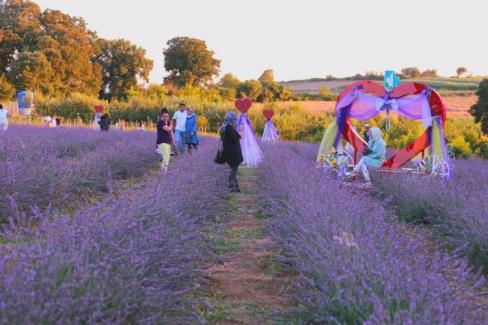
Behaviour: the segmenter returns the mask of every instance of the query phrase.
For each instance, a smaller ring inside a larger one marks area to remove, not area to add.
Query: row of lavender
[[[260,167],[262,177],[261,194],[264,214],[270,217],[268,231],[281,248],[283,261],[297,272],[295,296],[299,305],[305,306],[305,311],[301,315],[303,322],[319,323],[376,324],[431,324],[480,323],[487,320],[488,314],[481,304],[477,287],[484,281],[470,273],[464,261],[452,259],[438,250],[427,251],[428,244],[422,235],[406,235],[400,223],[368,195],[354,194],[335,180],[328,178],[314,167],[313,160],[302,158],[308,150],[297,145],[278,145],[265,150],[266,159]]]
[[[50,205],[58,208],[68,206],[83,197],[91,197],[110,190],[111,180],[140,176],[147,171],[149,166],[157,164],[157,157],[154,153],[154,135],[143,132],[121,132],[105,133],[82,129],[49,129],[25,126],[11,126],[8,131],[0,133],[0,223],[9,217],[17,217],[23,214],[31,214],[33,208],[45,209]]]
[[[35,218],[42,221],[34,228],[17,226],[4,233],[7,242],[0,246],[0,323],[37,324],[82,323],[118,323],[190,324],[202,321],[197,309],[198,303],[194,294],[202,278],[201,267],[211,253],[202,234],[202,229],[219,210],[225,211],[225,177],[212,159],[216,145],[215,141],[203,139],[198,151],[187,159],[174,162],[166,176],[159,176],[147,181],[115,198],[109,198],[86,211],[80,212],[71,217],[60,215]]]
[[[474,160],[457,160],[455,163],[454,178],[448,182],[435,178],[427,177],[415,177],[411,175],[378,175],[375,182],[375,188],[391,200],[398,210],[400,215],[408,221],[432,225],[433,230],[449,242],[451,247],[468,257],[475,266],[483,268],[488,273],[488,162],[483,160]]]
[[[426,224],[454,249],[454,254],[461,254],[469,259],[472,265],[488,273],[488,161],[480,159],[461,160],[455,160],[454,177],[448,182],[428,175],[402,174],[374,174],[374,192],[383,196],[390,205],[394,206],[402,219],[408,222]],[[317,145],[303,145],[295,144],[290,146],[294,151],[312,160],[316,157]]]

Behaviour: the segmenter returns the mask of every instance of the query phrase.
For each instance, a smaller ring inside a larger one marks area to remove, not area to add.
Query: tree
[[[274,81],[272,82],[268,83],[262,83],[262,87],[263,89],[261,94],[258,98],[258,101],[263,102],[271,102],[276,100],[280,100],[284,91],[284,88],[278,83]]]
[[[475,92],[478,97],[477,103],[470,107],[470,114],[474,117],[476,122],[481,124],[481,129],[484,134],[488,134],[488,79],[483,79],[479,85],[478,90]]]
[[[0,76],[0,101],[7,100],[9,100],[14,97],[15,93],[15,89],[13,85],[8,82],[1,74]]]
[[[33,2],[20,0],[9,0],[5,1],[0,1],[0,32],[1,36],[0,49],[0,72],[5,73],[13,60],[15,60],[16,55],[24,51],[31,51],[36,50],[38,46],[39,36],[43,33],[40,22],[41,16],[41,11],[39,6]]]
[[[30,52],[28,51],[23,51],[11,65],[9,73],[10,79],[18,90],[24,90],[39,91],[45,94],[51,94],[53,90],[52,87],[52,82],[54,75],[54,71],[51,64],[43,53],[39,51]]]
[[[288,101],[292,99],[294,95],[294,93],[292,89],[288,87],[284,87],[280,95],[280,100],[284,101]]]
[[[257,101],[262,91],[262,86],[260,82],[256,80],[247,80],[239,84],[237,88],[237,96],[238,98],[245,97],[251,98],[253,100]]]
[[[54,88],[58,95],[64,95],[77,92],[93,95],[97,95],[102,85],[101,71],[102,71],[100,64],[96,62],[96,58],[98,51],[97,38],[95,34],[87,29],[85,21],[81,18],[77,17],[72,17],[59,11],[47,9],[42,13],[41,22],[45,35],[40,38],[39,51],[43,52],[51,63],[54,70],[56,78]]]
[[[232,74],[228,73],[223,76],[218,83],[217,87],[220,94],[224,99],[231,100],[235,99],[237,95],[237,89],[240,83],[239,79]]]
[[[167,42],[167,47],[163,52],[165,59],[165,69],[169,72],[169,76],[165,78],[166,82],[170,81],[179,86],[183,86],[188,84],[196,86],[201,86],[207,84],[213,77],[219,73],[220,61],[213,57],[214,53],[208,49],[205,41],[188,37],[175,37]]]
[[[268,69],[264,71],[258,79],[258,81],[262,83],[263,85],[266,84],[270,84],[275,82],[274,77],[274,70],[270,69]]]
[[[18,70],[19,66],[25,66],[25,62],[17,62],[21,58],[33,57],[33,52],[43,62],[45,58],[49,63],[53,72],[48,85],[43,84],[43,92],[48,95],[64,95],[74,92],[80,92],[96,95],[101,85],[101,68],[93,62],[95,50],[94,45],[96,35],[88,30],[83,19],[67,15],[55,10],[48,10],[41,12],[39,7],[34,2],[16,0],[0,1],[0,34],[2,38],[0,45],[0,70],[5,73],[9,82],[16,84],[40,84],[46,82],[46,76],[39,76],[40,80],[35,81],[36,76],[27,70],[22,73]],[[24,76],[31,80],[21,81]],[[32,59],[28,66],[34,65]]]
[[[460,77],[466,73],[467,71],[468,70],[464,67],[458,67],[456,71],[457,76]]]
[[[120,39],[111,41],[105,40],[99,40],[100,52],[98,59],[102,67],[102,73],[103,83],[100,92],[100,97],[106,99],[111,100],[115,98],[121,100],[127,99],[129,89],[136,86],[139,79],[147,81],[153,65],[153,61],[145,57],[145,50],[132,44],[126,40]]]
[[[226,74],[220,79],[220,80],[218,84],[220,87],[229,88],[237,88],[240,83],[240,81],[237,77],[230,73]]]
[[[428,70],[424,70],[421,74],[422,77],[434,78],[438,76],[437,74],[437,70],[435,69],[430,69],[432,70],[426,69]]]
[[[0,0],[0,73],[6,77],[8,82],[23,89],[40,90],[46,95],[57,96],[64,96],[78,92],[91,95],[97,95],[106,84],[102,86],[102,70],[99,38],[95,33],[87,29],[86,24],[82,18],[73,17],[56,10],[46,10],[42,12],[37,4],[27,0]],[[143,78],[147,73],[138,74]],[[136,69],[140,67],[132,67],[128,70]]]
[[[410,78],[418,78],[421,74],[420,70],[416,67],[408,67],[401,70],[402,77],[407,79]]]

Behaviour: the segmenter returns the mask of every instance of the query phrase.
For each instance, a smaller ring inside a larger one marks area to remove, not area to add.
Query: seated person
[[[365,148],[363,155],[358,164],[354,167],[353,174],[361,171],[367,183],[371,185],[371,181],[369,173],[368,168],[372,169],[376,169],[380,168],[383,164],[385,160],[386,156],[386,144],[382,137],[382,133],[380,129],[375,127],[371,129],[368,135],[369,137],[368,147]]]

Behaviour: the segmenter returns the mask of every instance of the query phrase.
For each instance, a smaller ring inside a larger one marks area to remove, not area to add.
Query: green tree
[[[243,82],[238,85],[237,90],[237,96],[238,98],[245,97],[251,98],[252,100],[257,101],[262,91],[262,86],[260,82],[256,80],[247,80]]]
[[[15,89],[13,85],[8,82],[7,79],[0,75],[0,101],[7,100],[8,100],[14,97],[15,93]]]
[[[401,74],[403,78],[418,78],[421,74],[420,70],[416,67],[408,67],[401,70]]]
[[[95,50],[94,43],[96,35],[88,30],[83,19],[67,15],[55,10],[47,10],[41,13],[40,8],[32,1],[8,0],[0,2],[0,33],[2,40],[0,44],[0,71],[4,72],[11,83],[29,85],[42,85],[43,93],[50,95],[65,95],[72,92],[81,92],[91,94],[97,94],[101,86],[101,68],[93,62]],[[47,66],[44,59],[50,63],[52,73],[48,80],[50,85],[46,85],[46,75],[39,75],[39,80],[35,80],[36,72],[46,72],[45,69],[36,70],[31,69],[35,62],[35,57],[41,61],[36,65],[38,69],[43,65]],[[19,67],[30,67],[20,72]],[[22,80],[25,76],[28,80]],[[22,58],[24,62],[19,62]]]
[[[294,93],[292,89],[288,87],[284,87],[281,93],[280,94],[280,100],[283,101],[289,101],[293,99],[294,95]]]
[[[154,84],[150,84],[148,88],[147,88],[145,92],[145,96],[149,98],[161,101],[161,100],[165,99],[169,92],[168,87],[167,89],[164,85]]]
[[[96,55],[98,51],[97,38],[95,34],[87,29],[85,21],[81,18],[77,17],[72,17],[59,11],[47,9],[43,13],[41,19],[42,27],[45,34],[40,40],[39,51],[43,52],[51,63],[55,73],[55,78],[53,87],[58,95],[64,95],[77,92],[93,95],[97,95],[102,86],[101,67],[96,61]]]
[[[460,77],[466,73],[467,71],[468,70],[464,67],[458,67],[456,71],[457,76]]]
[[[119,39],[110,41],[106,40],[99,40],[100,52],[98,59],[102,67],[103,84],[100,93],[100,97],[106,99],[111,100],[115,98],[121,100],[127,99],[129,89],[136,86],[139,79],[148,81],[148,77],[153,65],[153,61],[145,57],[145,50],[132,44],[128,40]]]
[[[40,21],[41,17],[41,11],[39,6],[31,1],[15,0],[7,0],[5,1],[0,1],[0,66],[0,72],[5,73],[10,65],[15,59],[18,54],[27,51],[32,51],[38,49],[38,43],[43,32]]]
[[[232,74],[228,73],[223,76],[218,83],[217,86],[221,97],[227,100],[232,100],[236,98],[237,96],[237,89],[240,83],[239,79]]]
[[[262,83],[263,85],[266,84],[271,84],[275,82],[274,77],[274,70],[272,69],[268,69],[264,71],[258,79],[258,81]]]
[[[44,94],[52,94],[52,83],[54,71],[50,63],[43,52],[37,51],[34,52],[24,51],[18,57],[11,65],[9,73],[10,79],[18,90],[24,90],[39,91]]]
[[[208,84],[215,75],[219,74],[220,60],[214,59],[214,52],[208,49],[205,41],[188,37],[175,37],[167,42],[168,47],[164,49],[165,70],[169,72],[169,76],[165,78],[165,82],[171,82],[179,86],[183,86],[189,84],[195,86],[200,86]]]
[[[481,124],[481,129],[484,134],[488,134],[488,79],[483,79],[478,88],[476,92],[478,99],[476,103],[470,108],[470,114],[474,117],[476,122]]]

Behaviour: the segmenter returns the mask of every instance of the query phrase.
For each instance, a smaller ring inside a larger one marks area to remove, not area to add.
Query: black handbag
[[[363,151],[363,155],[365,156],[370,154],[371,152],[372,154],[372,150],[368,147],[366,146]]]
[[[225,164],[225,161],[223,153],[223,145],[222,141],[219,141],[219,145],[218,150],[214,159],[214,162],[218,164]]]

